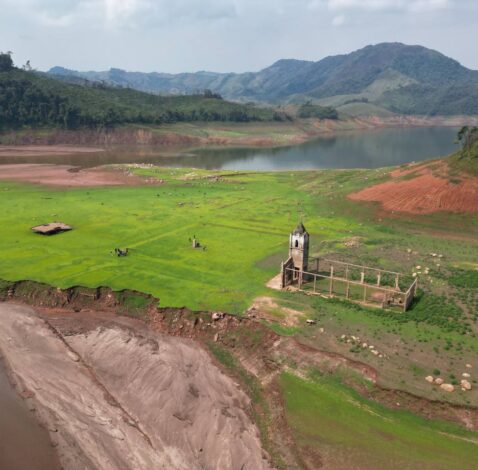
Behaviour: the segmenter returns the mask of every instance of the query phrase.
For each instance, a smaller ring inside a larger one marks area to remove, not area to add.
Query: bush
[[[313,104],[309,102],[300,106],[298,110],[298,117],[303,118],[335,119],[338,119],[338,114],[336,109],[331,107],[324,107],[317,105]]]

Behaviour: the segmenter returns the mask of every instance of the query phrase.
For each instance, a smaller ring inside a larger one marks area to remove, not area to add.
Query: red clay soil
[[[120,170],[113,170],[102,168],[95,168],[79,170],[74,167],[66,165],[32,164],[11,164],[9,165],[0,165],[0,180],[11,180],[55,186],[68,187],[85,187],[108,186],[138,185],[152,182]]]
[[[451,181],[447,175],[446,167],[442,165],[438,169],[427,166],[419,166],[404,170],[396,170],[390,173],[392,179],[383,183],[366,188],[356,193],[350,194],[348,198],[355,201],[379,202],[385,210],[395,212],[404,212],[414,214],[429,214],[441,211],[462,213],[467,212],[478,213],[478,177],[461,175],[459,179]],[[413,172],[417,173],[415,177],[411,177]]]

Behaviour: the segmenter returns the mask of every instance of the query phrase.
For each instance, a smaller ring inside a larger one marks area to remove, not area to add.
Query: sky
[[[327,56],[351,52],[367,45],[383,42],[399,42],[422,45],[437,50],[471,68],[478,69],[478,55],[475,48],[478,43],[478,0],[0,0],[0,51],[12,51],[15,63],[19,66],[30,60],[34,69],[45,70],[56,65],[78,70],[105,70],[114,67],[132,71],[187,72],[202,70],[225,72],[257,71],[284,57],[317,61]]]

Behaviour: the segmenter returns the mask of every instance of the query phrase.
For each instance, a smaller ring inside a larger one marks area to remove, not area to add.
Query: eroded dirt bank
[[[353,201],[378,202],[385,211],[412,213],[410,214],[429,214],[442,211],[461,213],[478,213],[478,178],[470,175],[449,176],[447,162],[432,163],[414,165],[406,170],[395,170],[390,173],[392,179],[388,181],[363,189],[348,196]]]
[[[219,468],[228,469],[253,469],[270,468],[261,447],[258,431],[248,414],[250,406],[249,399],[232,380],[221,372],[197,342],[166,336],[138,326],[138,322],[125,318],[118,320],[113,315],[95,316],[92,322],[86,314],[50,313],[46,320],[30,307],[9,303],[0,303],[0,348],[21,392],[35,404],[40,420],[46,424],[64,468],[136,469],[140,468],[185,469]]]

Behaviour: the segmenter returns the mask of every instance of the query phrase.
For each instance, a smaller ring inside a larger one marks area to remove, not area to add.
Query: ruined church
[[[289,237],[289,248],[287,261],[281,262],[280,287],[305,292],[310,295],[319,295],[327,297],[342,297],[348,300],[370,306],[380,306],[384,308],[397,307],[405,311],[411,306],[418,284],[418,278],[410,281],[402,274],[397,272],[319,257],[309,257],[310,236],[301,221]]]

